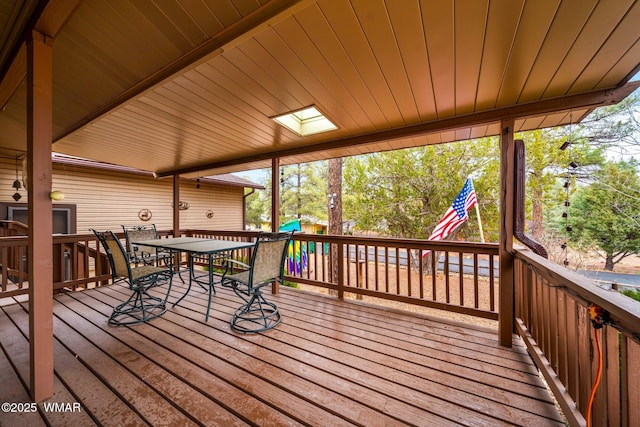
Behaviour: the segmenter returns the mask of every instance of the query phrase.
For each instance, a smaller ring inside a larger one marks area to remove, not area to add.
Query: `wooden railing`
[[[576,426],[585,425],[589,409],[594,425],[631,425],[640,418],[640,304],[617,292],[604,289],[591,281],[528,251],[518,249],[515,253],[515,329],[522,338],[561,406],[569,423]],[[418,240],[296,234],[290,249],[285,280],[332,290],[341,298],[351,295],[356,298],[364,296],[396,301],[497,320],[499,285],[497,269],[498,245],[460,242],[429,242]],[[108,263],[93,234],[54,236],[54,290],[72,290],[109,283]],[[1,269],[0,297],[27,292],[28,272],[26,268],[27,236],[0,237],[0,261]],[[259,233],[198,230],[183,230],[182,235],[253,242]],[[602,353],[601,381],[592,400],[591,391],[598,374],[598,345],[589,313],[589,304],[595,304],[607,313],[601,329],[595,329]],[[332,275],[330,261],[332,253],[338,259],[337,273]],[[162,237],[172,236],[171,231],[159,231]]]
[[[640,303],[613,290],[604,289],[591,281],[526,250],[517,250],[515,264],[515,300],[516,328],[557,399],[570,424],[576,426],[585,425],[589,412],[593,426],[625,426],[636,425],[640,419]],[[589,308],[591,304],[606,310],[604,315],[594,316],[596,329],[591,319]],[[600,370],[600,382],[593,398],[590,397]]]
[[[357,237],[296,234],[287,262],[285,280],[334,290],[341,299],[348,293],[358,297],[367,296],[445,310],[497,320],[498,281],[497,276],[497,245],[468,243],[434,242],[406,239],[361,238]],[[54,235],[54,288],[72,290],[104,284],[109,280],[107,259],[100,251],[94,235]],[[25,284],[28,280],[26,265],[27,237],[12,237],[0,240],[0,263],[10,267],[8,274],[3,274],[0,297],[27,292]],[[183,230],[181,235],[253,242],[259,233],[246,231]],[[339,271],[337,275],[330,274],[330,253],[336,253]],[[161,237],[171,236],[170,231],[158,231]],[[435,251],[423,259],[422,254],[427,251]],[[248,259],[249,251],[238,253]],[[2,262],[2,257],[7,257],[7,262]],[[459,267],[462,260],[462,275]]]
[[[327,288],[337,292],[339,298],[343,298],[347,292],[358,297],[366,296],[444,310],[491,319],[497,319],[497,297],[498,293],[497,264],[498,246],[493,244],[478,244],[462,242],[427,242],[423,240],[296,234],[287,264],[285,280]],[[333,278],[329,260],[334,252],[337,259],[338,271],[337,278]],[[459,269],[462,260],[462,275]]]
[[[98,249],[98,243],[94,235],[55,235],[53,239],[53,288],[55,292],[105,285],[111,277],[107,258],[105,254]],[[28,247],[28,236],[14,236],[0,238],[0,297],[6,297],[28,293],[29,272],[27,263]]]
[[[494,244],[479,244],[464,242],[427,242],[423,240],[315,235],[296,232],[285,266],[285,281],[310,285],[334,290],[341,299],[348,293],[361,297],[366,296],[444,310],[496,320],[498,316],[497,309],[498,282],[497,265],[498,246]],[[258,236],[258,232],[234,232],[199,230],[188,230],[183,233],[189,236],[248,241],[253,240]],[[330,271],[330,253],[336,253],[339,272],[334,279]],[[433,251],[430,256],[422,258],[424,251]],[[460,260],[462,260],[462,274],[460,274]]]
[[[6,220],[2,220],[0,223],[0,237],[19,236],[27,236],[28,227],[23,223],[15,221]]]

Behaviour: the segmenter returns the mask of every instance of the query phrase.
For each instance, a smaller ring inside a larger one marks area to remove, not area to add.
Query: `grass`
[[[640,302],[640,291],[638,290],[630,289],[626,289],[622,291],[621,292],[621,293]]]

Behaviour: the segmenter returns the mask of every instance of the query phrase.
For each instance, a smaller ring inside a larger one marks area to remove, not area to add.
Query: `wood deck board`
[[[115,303],[124,299],[128,291],[120,285],[57,296],[54,307],[56,402],[81,402],[83,413],[34,413],[25,425],[37,425],[43,418],[53,425],[82,419],[84,425],[141,424],[216,425],[562,425],[561,418],[517,339],[510,350],[497,345],[497,331],[345,301],[284,288],[278,296],[267,296],[278,303],[284,319],[277,329],[258,335],[233,333],[228,322],[240,300],[227,289],[217,288],[209,321],[205,323],[206,293],[194,289],[181,304],[147,324],[124,327],[109,326],[106,321]],[[0,336],[0,379],[7,379],[11,391],[1,388],[0,401],[28,399],[23,383],[28,384],[27,304],[2,305]],[[169,301],[175,301],[186,288],[177,280]],[[19,425],[12,419],[0,413],[0,425]]]
[[[432,341],[480,353],[499,356],[500,361],[513,360],[518,361],[518,366],[522,368],[522,354],[526,354],[526,347],[522,345],[515,345],[512,351],[493,347],[496,342],[495,331],[486,332],[479,330],[477,335],[472,335],[459,328],[455,329],[450,325],[437,323],[394,311],[385,317],[381,317],[379,308],[370,315],[368,306],[361,306],[358,311],[349,310],[355,303],[346,302],[341,304],[346,305],[340,314],[340,318],[345,318],[353,319],[361,323],[366,320],[366,324],[360,327],[382,328],[393,331],[402,330],[407,336],[416,337],[428,337]],[[306,304],[316,311],[318,304],[318,296],[309,300]],[[304,297],[298,297],[294,303],[296,307],[300,307],[300,300],[304,301]],[[528,372],[534,372],[530,369],[535,369],[532,361],[530,360]],[[331,314],[336,316],[335,306]]]
[[[308,381],[287,373],[287,369],[301,362],[295,357],[286,357],[286,351],[271,350],[272,344],[268,348],[259,344],[252,345],[249,341],[271,341],[268,337],[261,335],[247,335],[239,347],[235,335],[231,333],[228,323],[229,314],[224,320],[210,318],[208,324],[203,324],[202,311],[188,311],[186,316],[174,316],[175,325],[186,325],[184,330],[172,333],[185,337],[185,332],[194,331],[203,333],[200,340],[192,334],[186,338],[197,347],[211,347],[210,339],[202,337],[211,334],[211,328],[215,327],[221,333],[216,335],[215,347],[217,356],[224,360],[230,360],[242,370],[253,370],[255,377],[244,383],[236,376],[234,380],[250,394],[261,390],[254,386],[256,381],[279,382],[286,384],[287,391],[300,398],[312,400],[324,397],[326,402],[321,404],[334,412],[341,412],[341,416],[347,417],[350,412],[364,425],[395,425],[399,421],[379,412],[376,408],[385,403],[384,395],[375,400],[377,392],[367,389],[359,390],[374,402],[367,405],[354,405],[350,399],[341,398],[335,393],[327,400],[326,395],[330,393],[327,389],[315,386],[313,381]],[[418,424],[423,421],[442,422],[441,417],[432,417],[423,410],[407,405],[400,404],[405,422],[409,419],[407,415],[413,413],[414,418],[413,423]],[[319,416],[323,414],[316,409],[308,412],[313,415],[311,421],[323,425],[340,425],[342,421],[329,419],[324,422]],[[288,400],[293,400],[294,406],[289,410],[297,412],[304,408],[302,402],[297,402],[290,395]],[[347,395],[353,394],[358,395],[355,384],[346,383]],[[162,331],[171,331],[176,328],[169,325],[162,325]],[[304,368],[305,372],[313,370],[314,366],[310,364]],[[162,320],[171,318],[172,313],[167,313]],[[154,331],[144,333],[148,336],[155,336]],[[342,400],[342,404],[351,404],[346,407],[337,405]],[[261,397],[265,399],[273,399],[272,395]],[[333,366],[332,371],[342,368],[339,366]],[[298,413],[297,419],[305,415]]]
[[[106,319],[110,311],[110,306],[105,303],[101,306],[91,305],[99,310],[90,312],[85,303],[90,301],[81,295],[75,296],[79,301],[68,301],[69,306],[73,306],[85,320],[104,325],[111,335],[120,340],[139,354],[148,357],[152,363],[162,366],[166,371],[161,379],[166,379],[172,375],[180,378],[194,389],[202,391],[211,401],[216,403],[216,407],[210,404],[205,405],[206,410],[217,411],[222,409],[233,413],[240,417],[248,419],[250,415],[260,424],[274,423],[283,425],[295,423],[287,416],[282,417],[257,400],[249,399],[235,387],[224,380],[224,371],[226,367],[223,360],[217,360],[217,364],[203,362],[203,356],[197,353],[198,349],[190,348],[186,351],[172,337],[161,336],[164,331],[159,331],[154,325],[148,324],[137,325],[129,330],[125,328],[114,328],[106,325]],[[99,300],[116,301],[105,294],[95,293]]]

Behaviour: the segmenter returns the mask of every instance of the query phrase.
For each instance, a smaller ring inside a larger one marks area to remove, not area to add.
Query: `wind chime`
[[[19,192],[22,186],[18,176],[18,156],[16,153],[15,168],[15,181],[13,182],[12,187],[16,190],[12,197],[16,202],[20,200],[22,196]]]
[[[568,255],[568,242],[569,234],[573,231],[569,221],[570,193],[571,179],[573,175],[573,169],[577,169],[578,165],[572,158],[572,149],[569,152],[569,162],[568,164],[565,182],[563,186],[565,190],[564,210],[561,217],[564,219],[564,225],[565,231],[564,235],[565,239],[561,245],[561,250],[562,248],[564,258],[563,263],[566,268],[569,264]],[[566,141],[560,146],[560,150],[564,151],[568,148],[570,148],[573,142],[572,125],[572,112],[570,112],[570,116],[569,135]]]

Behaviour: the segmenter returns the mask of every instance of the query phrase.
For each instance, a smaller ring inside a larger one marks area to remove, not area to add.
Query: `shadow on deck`
[[[284,319],[276,329],[260,335],[243,335],[230,331],[230,316],[240,301],[227,289],[218,287],[209,322],[205,323],[206,293],[194,289],[182,304],[147,324],[118,328],[106,325],[112,306],[126,297],[126,288],[117,285],[55,296],[54,325],[55,394],[48,402],[69,404],[47,411],[42,403],[38,413],[0,413],[0,425],[45,425],[44,418],[50,425],[311,425],[328,426],[351,425],[524,425],[563,425],[562,419],[519,338],[514,336],[513,349],[499,347],[495,330],[352,302],[281,287],[281,294],[269,297],[280,306]],[[0,402],[30,402],[25,384],[29,384],[28,303],[0,305]],[[178,280],[169,301],[175,301],[185,289]]]

